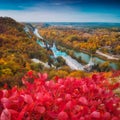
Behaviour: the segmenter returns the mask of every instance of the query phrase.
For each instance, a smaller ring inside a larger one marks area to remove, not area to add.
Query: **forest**
[[[91,76],[94,72],[105,72],[105,70],[108,75],[112,72],[109,66],[108,68],[109,62],[106,62],[102,64],[94,66],[93,70],[90,72],[72,70],[66,65],[65,61],[61,56],[56,59],[51,58],[52,52],[41,47],[36,42],[36,37],[33,33],[33,29],[32,24],[20,23],[17,22],[11,18],[5,17],[0,17],[0,70],[0,83],[1,87],[6,83],[10,87],[15,85],[22,86],[21,78],[23,77],[25,73],[31,70],[44,73],[45,72],[49,75],[49,79],[53,79],[56,77],[54,76],[65,77],[67,76],[83,78],[87,76]],[[95,52],[96,49],[101,48],[100,50],[102,51],[104,47],[102,46],[104,41],[104,43],[107,47],[109,41],[109,45],[111,49],[114,54],[117,53],[117,57],[119,55],[117,51],[113,49],[114,47],[118,47],[120,41],[119,30],[118,28],[104,29],[88,29],[88,28],[77,30],[78,29],[57,27],[46,26],[48,27],[41,26],[40,30],[40,34],[50,43],[56,42],[59,48],[64,51],[63,48],[68,48],[71,49],[71,48],[77,50],[77,51],[82,50],[93,52]],[[44,62],[45,63],[52,64],[57,68],[48,68],[44,67],[41,63],[35,63],[30,60],[34,58],[39,59],[39,60]],[[71,51],[68,51],[68,54],[79,61],[81,63],[85,64],[85,62],[80,58],[76,58]],[[27,33],[25,30],[25,26],[29,26],[29,30]],[[110,36],[108,37],[107,38],[109,32]],[[62,49],[59,45],[63,47]],[[111,43],[114,41],[114,44]],[[94,48],[95,45],[95,50]]]
[[[111,62],[113,62],[117,65],[116,69],[120,70],[120,27],[108,27],[100,26],[102,27],[96,26],[98,27],[93,26],[87,27],[61,26],[57,25],[55,26],[43,24],[36,24],[40,26],[39,32],[44,39],[45,37],[45,41],[50,43],[50,44],[54,43],[56,44],[58,49],[67,53],[78,61],[83,64],[86,64],[86,60],[82,59],[82,57],[76,57],[75,52],[81,52],[86,53],[91,56],[95,57],[100,58],[103,60],[105,60],[106,61],[102,63],[96,62],[94,68],[93,66],[93,70],[96,70],[100,72],[103,71],[108,71],[112,70],[111,66],[109,66]]]
[[[20,87],[23,85],[21,80],[25,73],[31,70],[38,72],[43,72],[41,73],[47,72],[45,73],[49,74],[49,79],[53,79],[56,77],[54,76],[64,77],[68,76],[75,77],[79,77],[79,78],[91,75],[82,71],[73,71],[66,65],[64,60],[60,57],[59,57],[54,61],[58,60],[57,64],[55,61],[54,65],[56,66],[56,69],[51,67],[52,68],[46,68],[41,64],[32,62],[31,59],[35,58],[40,60],[44,62],[53,63],[54,60],[52,58],[48,57],[52,54],[51,51],[45,49],[41,47],[36,42],[36,37],[33,33],[32,31],[33,29],[29,24],[19,23],[12,19],[12,18],[5,17],[0,17],[0,62],[0,87],[3,88],[4,84],[7,84],[9,87],[10,88],[15,85],[16,85]],[[30,27],[30,31],[26,33],[25,29],[25,25]]]
[[[45,39],[50,41],[54,41],[59,44],[66,47],[80,51],[80,50],[87,51],[93,53],[95,53],[98,49],[104,53],[115,55],[116,57],[120,57],[120,28],[118,27],[114,28],[114,27],[109,28],[89,27],[81,28],[77,29],[73,27],[69,28],[65,27],[53,26],[43,27],[41,24],[40,33]]]

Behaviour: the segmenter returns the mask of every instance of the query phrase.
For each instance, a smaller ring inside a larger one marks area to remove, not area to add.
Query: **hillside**
[[[91,71],[93,72],[88,72],[77,70],[73,70],[68,67],[60,57],[54,58],[50,58],[52,50],[50,51],[40,47],[37,43],[36,38],[33,33],[34,28],[28,24],[21,24],[17,22],[10,18],[4,18],[0,17],[0,79],[0,120],[119,120],[120,118],[120,71],[99,72]],[[31,62],[33,58],[44,63],[49,62],[51,63],[55,61],[56,66],[48,68],[43,67],[42,64]]]
[[[23,76],[23,74],[29,70],[34,69],[33,64],[31,61],[32,58],[37,58],[41,60],[42,61],[47,61],[47,56],[46,51],[37,44],[36,43],[36,39],[30,32],[30,35],[27,34],[24,29],[25,27],[24,25],[19,23],[12,19],[7,17],[0,17],[0,84],[1,86],[5,83],[7,82],[10,86],[13,84],[21,84],[21,81],[18,80]]]

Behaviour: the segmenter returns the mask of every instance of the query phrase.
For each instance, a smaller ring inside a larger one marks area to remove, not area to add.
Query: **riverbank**
[[[76,52],[82,52],[89,55],[90,57],[92,55],[92,57],[97,57],[104,60],[105,61],[112,62],[119,63],[119,59],[120,61],[119,57],[118,59],[108,59],[104,56],[100,54],[95,53],[93,54],[94,53],[91,54],[90,52],[84,49],[80,49],[79,51],[73,48],[74,49],[67,48],[63,46],[59,46],[58,44],[58,48],[64,48],[60,50],[66,49],[67,50],[72,50]]]
[[[81,57],[81,61],[83,61],[79,63],[84,63],[81,65],[86,65],[89,61],[91,57],[91,55],[88,51],[84,50],[80,50],[80,51],[73,49],[72,50],[64,47],[63,46],[59,46],[58,44],[58,48],[62,51],[67,51],[68,53],[71,52],[72,54],[73,59],[75,57],[77,57],[79,60],[79,57]],[[106,62],[109,63],[109,66],[112,67],[112,68],[117,70],[119,68],[117,64],[119,64],[119,61],[117,60],[110,60],[112,59],[109,60],[102,56],[97,54],[92,54],[92,57],[95,64],[102,64]]]

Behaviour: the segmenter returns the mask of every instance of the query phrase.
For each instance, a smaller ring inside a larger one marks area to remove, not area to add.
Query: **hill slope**
[[[36,43],[34,35],[30,34],[30,36],[26,33],[24,29],[25,27],[24,25],[19,23],[12,19],[7,17],[0,17],[0,84],[2,85],[6,82],[12,85],[12,83],[17,84],[19,84],[17,80],[27,71],[31,69],[31,64],[32,64],[30,59],[33,58],[37,58],[43,61],[45,61],[47,60],[47,56],[46,51],[37,44]],[[13,81],[14,79],[14,83]]]

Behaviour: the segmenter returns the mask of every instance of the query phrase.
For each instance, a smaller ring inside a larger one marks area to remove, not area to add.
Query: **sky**
[[[20,22],[113,22],[120,23],[120,0],[0,0],[0,16],[4,16],[11,17]]]

